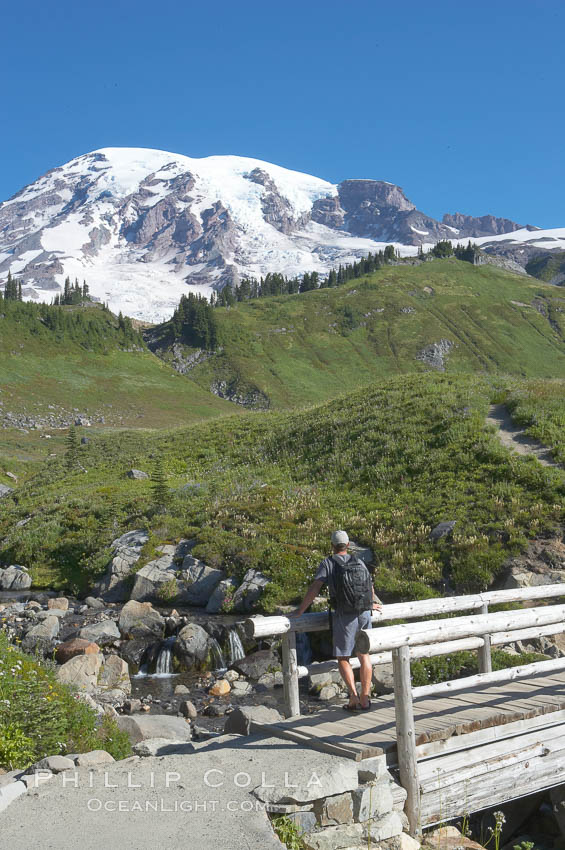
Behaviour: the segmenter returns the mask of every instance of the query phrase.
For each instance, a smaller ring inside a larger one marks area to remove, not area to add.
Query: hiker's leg
[[[353,671],[348,657],[342,657],[338,659],[338,665],[340,674],[346,685],[349,693],[349,701],[352,706],[356,705],[358,701]]]
[[[360,662],[360,670],[361,692],[360,700],[363,707],[367,706],[370,700],[370,696],[372,676],[372,667],[369,653],[358,653],[357,656]]]

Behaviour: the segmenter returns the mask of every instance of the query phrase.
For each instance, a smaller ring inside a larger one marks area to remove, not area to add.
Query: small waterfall
[[[245,657],[245,652],[237,629],[233,628],[229,631],[228,645],[229,659],[229,665]]]
[[[172,675],[172,646],[175,640],[175,635],[163,642],[160,648],[156,663],[155,675],[164,677]]]
[[[296,637],[297,661],[300,666],[307,666],[312,662],[313,656],[309,637],[307,633],[297,632]]]
[[[227,666],[219,644],[214,637],[210,636],[209,639],[210,653],[214,671],[225,670]]]

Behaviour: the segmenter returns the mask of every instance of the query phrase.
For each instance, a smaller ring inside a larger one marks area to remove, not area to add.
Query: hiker
[[[361,695],[357,695],[353,670],[349,660],[354,653],[355,640],[358,630],[372,628],[371,617],[372,611],[381,609],[382,604],[375,593],[371,576],[364,562],[355,555],[348,555],[349,537],[344,530],[336,530],[331,537],[333,553],[322,561],[310,586],[300,606],[293,612],[293,616],[302,615],[311,604],[324,585],[328,585],[330,600],[330,620],[334,653],[338,661],[339,670],[349,692],[349,701],[344,707],[347,711],[366,710],[370,708],[370,692],[372,676],[372,668],[369,653],[357,653],[360,663]]]

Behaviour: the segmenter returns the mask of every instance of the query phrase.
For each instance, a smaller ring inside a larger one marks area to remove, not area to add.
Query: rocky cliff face
[[[443,223],[457,230],[459,238],[470,237],[481,237],[513,232],[526,227],[531,230],[535,230],[539,229],[528,225],[521,225],[511,220],[504,218],[498,218],[491,215],[487,215],[480,217],[475,217],[459,213],[451,214],[446,213],[442,218]]]

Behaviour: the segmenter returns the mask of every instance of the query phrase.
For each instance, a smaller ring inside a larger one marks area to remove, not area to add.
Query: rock
[[[60,667],[57,671],[57,677],[60,682],[70,685],[80,691],[93,692],[97,686],[98,675],[103,662],[103,656],[100,654],[79,655],[72,658]]]
[[[200,667],[207,661],[210,650],[210,641],[208,633],[200,626],[194,623],[190,623],[181,629],[173,646],[173,652],[184,669],[189,670],[195,667]]]
[[[41,620],[45,620],[48,618],[57,618],[59,622],[63,618],[67,615],[67,611],[57,608],[54,608],[46,610],[41,610],[37,611],[36,615],[36,619]]]
[[[386,778],[384,781],[364,787],[359,787],[352,792],[352,803],[354,820],[358,822],[380,817],[393,809],[393,796],[390,787],[390,781]]]
[[[131,692],[131,684],[128,665],[125,661],[116,655],[109,655],[104,661],[98,676],[98,687],[105,689],[105,690],[118,689],[127,693]]]
[[[232,578],[228,578],[219,582],[213,591],[206,605],[206,613],[219,613],[229,607],[232,602],[237,586],[236,580]]]
[[[387,845],[388,850],[418,850],[421,846],[420,842],[405,832],[402,832],[401,834],[393,838],[387,840],[388,844]]]
[[[103,750],[94,750],[79,755],[76,760],[76,765],[79,767],[92,767],[115,762],[115,759],[107,752]]]
[[[40,623],[29,630],[23,639],[22,644],[22,649],[26,652],[32,652],[36,650],[42,652],[46,652],[51,648],[53,640],[58,635],[59,629],[59,621],[57,617],[53,616],[48,616]]]
[[[232,685],[232,693],[234,697],[240,697],[245,696],[249,694],[253,691],[253,687],[249,682],[242,680],[237,680]]]
[[[153,640],[150,638],[135,638],[121,642],[118,653],[128,664],[132,668],[139,669],[148,650],[149,642]]]
[[[340,794],[317,801],[314,806],[314,811],[316,812],[318,823],[323,827],[341,824],[348,824],[353,823],[353,817],[352,794],[349,792],[344,794]]]
[[[233,610],[237,613],[246,613],[251,612],[261,596],[266,586],[270,580],[259,571],[254,569],[251,569],[246,572],[242,583],[236,591],[233,598]]]
[[[275,672],[268,672],[259,677],[257,684],[257,690],[263,689],[271,689],[283,685],[283,676],[282,672],[279,671]]]
[[[5,474],[8,477],[12,480],[16,482],[17,482],[18,479],[16,475],[13,473],[9,471],[6,471]]]
[[[230,683],[225,679],[218,679],[209,689],[208,693],[213,696],[223,696],[229,694],[231,690]]]
[[[104,601],[98,598],[92,596],[88,596],[84,601],[86,605],[90,608],[95,609],[101,609],[106,607]]]
[[[67,611],[69,607],[69,600],[65,597],[59,597],[55,598],[49,599],[47,603],[48,609],[58,609],[63,611]]]
[[[456,521],[445,521],[437,524],[432,530],[429,535],[429,541],[436,541],[443,538],[451,535],[456,524]]]
[[[170,740],[188,742],[191,738],[191,730],[190,725],[184,718],[161,714],[143,714],[134,716],[120,716],[117,721],[119,728],[126,731],[133,743],[153,738],[164,738]]]
[[[316,815],[311,811],[300,811],[296,812],[290,812],[287,816],[295,826],[299,834],[300,835],[315,828],[317,823]]]
[[[0,568],[0,590],[25,590],[31,587],[32,581],[31,577],[24,566],[18,565],[11,565],[4,569]]]
[[[140,602],[131,600],[124,605],[121,612],[118,623],[120,631],[124,637],[140,638],[154,636],[162,639],[164,631],[164,619],[152,606],[150,602]]]
[[[231,711],[226,720],[224,727],[224,732],[246,736],[251,734],[251,724],[254,722],[272,724],[283,720],[282,715],[275,709],[264,706],[240,706]]]
[[[179,709],[180,713],[185,717],[191,720],[197,719],[198,714],[197,709],[191,701],[185,700],[180,702]]]
[[[394,689],[393,669],[391,664],[380,664],[373,667],[372,680],[374,688],[374,693],[378,696],[393,693]]]
[[[362,783],[372,782],[380,779],[387,774],[386,756],[384,755],[363,759],[358,768],[358,774],[359,782]]]
[[[363,839],[368,840],[370,835],[371,841],[379,842],[401,835],[403,831],[402,819],[400,813],[394,811],[386,814],[375,821],[370,821],[363,825]]]
[[[219,583],[227,578],[223,571],[209,567],[191,555],[187,555],[183,560],[182,571],[182,578],[186,585],[186,590],[183,594],[183,600],[186,600],[187,604],[202,607],[206,606]]]
[[[0,787],[0,813],[2,812],[18,797],[27,792],[27,786],[22,780],[18,781],[12,782],[4,786]]]
[[[334,699],[339,695],[340,691],[340,687],[335,684],[330,684],[322,687],[317,697],[322,701],[330,701]]]
[[[187,695],[191,692],[187,686],[180,684],[182,685],[177,685],[174,689],[174,695]]]
[[[145,480],[149,479],[149,475],[141,470],[134,469],[130,469],[127,473],[127,477],[134,480]]]
[[[426,848],[436,848],[440,847],[444,850],[455,850],[455,848],[464,848],[470,850],[483,850],[483,846],[463,835],[455,826],[447,825],[435,829],[425,833],[422,840],[422,846]]]
[[[123,705],[123,709],[126,714],[132,714],[141,711],[142,707],[141,699],[134,699],[125,700],[125,702]]]
[[[454,346],[453,342],[447,339],[442,338],[437,342],[432,343],[419,350],[414,358],[440,371],[445,371],[445,357],[450,353]]]
[[[5,485],[0,484],[0,499],[8,496],[14,492],[13,488],[11,488]]]
[[[70,769],[74,769],[75,765],[74,761],[67,757],[59,755],[53,755],[44,758],[32,765],[28,770],[28,772],[32,772],[35,770],[49,770],[53,773],[59,773]]]
[[[131,586],[127,580],[132,568],[139,559],[143,547],[150,537],[145,530],[134,530],[126,533],[112,542],[112,548],[114,555],[108,567],[107,573],[94,587],[95,593],[100,596],[106,601],[122,602],[128,599]]]
[[[185,754],[194,752],[195,748],[193,744],[184,740],[173,740],[160,737],[139,741],[132,748],[134,753],[138,756],[142,757],[172,755],[173,754]]]
[[[338,850],[343,847],[346,850],[352,850],[353,847],[362,847],[360,842],[363,832],[362,824],[351,824],[331,827],[322,830],[307,832],[302,835],[302,840],[306,850]]]
[[[114,620],[110,619],[88,624],[79,630],[79,637],[88,641],[95,642],[101,646],[104,646],[113,643],[121,637],[120,632]]]
[[[236,671],[232,669],[233,670],[227,670],[225,674],[224,675],[224,679],[225,679],[231,684],[239,679],[239,673]]]
[[[280,662],[277,654],[271,650],[259,650],[233,663],[232,668],[242,675],[257,680],[264,674],[268,672],[274,672],[273,668],[280,668]]]
[[[135,573],[133,588],[130,595],[130,599],[140,601],[146,601],[151,600],[156,601],[160,601],[160,591],[163,585],[167,584],[176,583],[177,591],[174,595],[176,597],[180,591],[180,587],[176,577],[177,570],[171,554],[167,554],[148,563]]]
[[[355,555],[362,560],[367,565],[371,565],[374,561],[374,555],[373,551],[369,547],[363,546],[351,540],[349,546],[349,552]]]
[[[45,769],[39,771],[21,776],[21,781],[24,782],[28,790],[35,789],[46,782],[53,778],[54,773]]]
[[[62,643],[57,647],[55,656],[56,660],[60,665],[64,664],[72,658],[81,655],[99,654],[99,647],[96,643],[80,638],[73,638]]]

